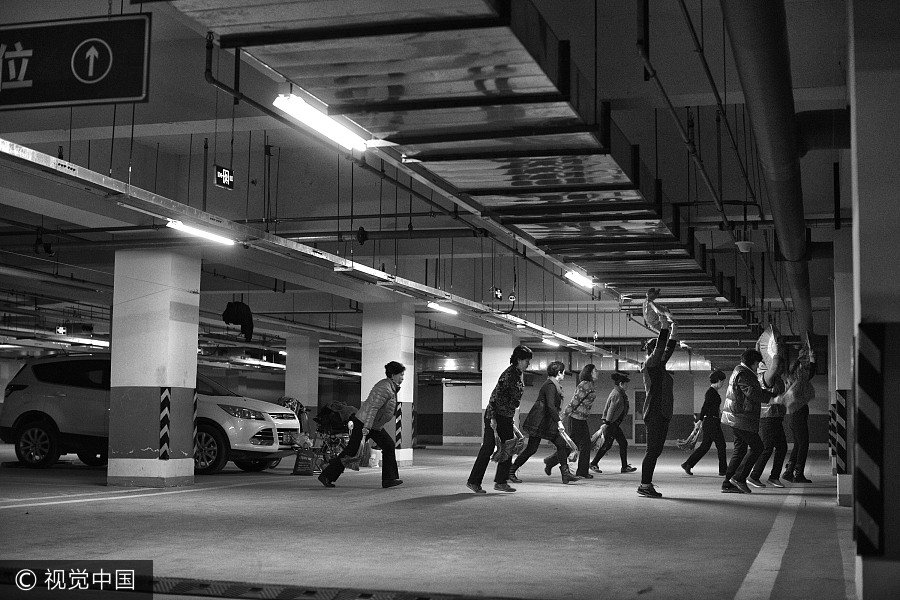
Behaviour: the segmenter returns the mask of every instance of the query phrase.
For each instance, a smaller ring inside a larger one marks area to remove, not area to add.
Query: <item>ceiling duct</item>
[[[773,221],[785,263],[785,269],[789,283],[800,335],[812,329],[812,312],[805,224],[794,104],[784,2],[748,2],[744,0],[721,0],[722,12],[757,146],[771,206]]]

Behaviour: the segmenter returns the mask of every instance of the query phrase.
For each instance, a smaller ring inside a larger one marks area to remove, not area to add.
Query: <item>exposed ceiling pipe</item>
[[[753,132],[756,138],[759,157],[771,206],[772,215],[781,250],[786,260],[784,264],[801,336],[812,329],[812,311],[800,167],[784,2],[748,2],[744,0],[720,0],[726,29],[729,37]]]

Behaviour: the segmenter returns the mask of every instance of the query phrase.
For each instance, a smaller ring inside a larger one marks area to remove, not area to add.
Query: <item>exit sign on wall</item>
[[[234,173],[232,169],[214,164],[215,172],[215,185],[226,189],[233,190],[234,177]]]

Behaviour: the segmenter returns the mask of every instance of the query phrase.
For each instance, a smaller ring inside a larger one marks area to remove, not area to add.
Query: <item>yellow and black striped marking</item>
[[[854,477],[855,499],[855,534],[858,554],[862,556],[882,556],[884,551],[884,445],[883,432],[884,410],[884,349],[888,326],[881,324],[860,324],[857,341],[857,408],[856,465]]]

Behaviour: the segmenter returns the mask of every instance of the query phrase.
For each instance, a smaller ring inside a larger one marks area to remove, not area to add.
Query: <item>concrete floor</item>
[[[493,469],[489,467],[485,495],[473,495],[464,485],[478,448],[464,446],[416,450],[414,467],[401,467],[402,486],[383,491],[378,469],[345,473],[335,489],[325,489],[313,477],[291,476],[289,460],[271,472],[246,474],[231,467],[219,475],[198,477],[194,486],[161,490],[106,487],[105,468],[86,468],[70,454],[69,462],[41,472],[14,467],[12,446],[0,444],[0,557],[7,559],[153,559],[155,576],[341,588],[542,599],[651,598],[718,599],[751,598],[839,600],[854,598],[850,509],[835,506],[835,483],[824,454],[814,456],[806,473],[815,483],[778,490],[767,488],[749,495],[721,494],[714,458],[710,453],[688,478],[678,466],[686,454],[667,447],[654,480],[664,499],[644,499],[635,493],[640,473],[619,474],[617,458],[607,457],[600,464],[606,473],[565,487],[543,473],[539,457],[549,453],[543,449],[518,472],[524,482],[513,495],[490,490]],[[644,449],[632,447],[631,462],[639,467]]]

